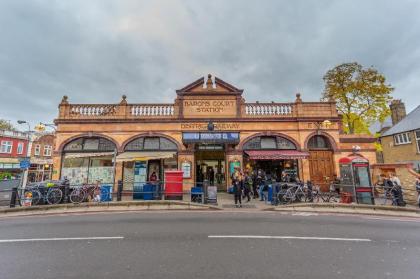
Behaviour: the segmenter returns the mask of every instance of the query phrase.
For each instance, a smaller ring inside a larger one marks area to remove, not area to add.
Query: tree
[[[373,67],[368,68],[364,68],[356,62],[351,63],[345,63],[337,66],[327,72],[323,78],[325,85],[322,100],[332,100],[336,101],[338,111],[342,114],[344,131],[349,134],[362,133],[367,132],[367,128],[373,123],[378,120],[382,122],[390,115],[390,110],[388,104],[392,99],[390,95],[394,88],[390,85],[386,83],[386,78]]]
[[[15,131],[16,129],[9,121],[2,119],[0,119],[0,130],[6,130]]]

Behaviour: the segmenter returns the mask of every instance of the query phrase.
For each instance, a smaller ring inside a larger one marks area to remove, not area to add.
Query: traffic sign
[[[20,168],[22,169],[26,169],[30,167],[30,161],[28,160],[24,160],[20,161]]]

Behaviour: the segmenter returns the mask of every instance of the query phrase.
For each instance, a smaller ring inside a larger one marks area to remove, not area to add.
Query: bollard
[[[16,205],[16,200],[18,195],[17,194],[18,189],[17,187],[13,187],[12,190],[11,198],[10,203],[10,208],[14,208]]]
[[[117,201],[121,201],[122,199],[123,184],[122,180],[118,180],[117,189]]]
[[[69,201],[69,185],[64,185],[64,194],[63,203],[68,203]]]

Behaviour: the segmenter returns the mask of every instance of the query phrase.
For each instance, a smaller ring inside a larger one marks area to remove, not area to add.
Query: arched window
[[[244,150],[257,150],[264,149],[268,150],[273,149],[283,149],[296,150],[296,147],[294,143],[287,139],[279,136],[261,136],[259,137],[255,137],[246,142],[243,147]]]
[[[142,137],[135,139],[128,143],[125,148],[125,151],[149,151],[158,150],[177,151],[177,144],[172,141],[166,138],[162,137]]]
[[[316,135],[312,137],[311,137],[309,141],[308,142],[308,149],[311,150],[328,150],[326,149],[330,150],[331,149],[331,145],[329,141],[325,136],[320,135]]]
[[[66,152],[82,152],[80,151],[96,152],[94,151],[103,152],[114,151],[116,147],[114,143],[111,141],[105,138],[97,137],[86,137],[82,138],[79,138],[74,140],[70,142],[65,145],[64,150]]]

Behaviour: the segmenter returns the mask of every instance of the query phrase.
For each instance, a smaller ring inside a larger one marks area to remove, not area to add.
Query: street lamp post
[[[28,128],[27,135],[27,141],[28,139],[26,155],[27,158],[30,157],[31,147],[30,149],[31,143],[31,137],[30,139],[31,128],[30,124],[26,121],[22,120],[18,120],[17,123],[20,124],[27,124]],[[21,179],[21,188],[25,188],[26,186],[28,175],[28,168],[25,168],[24,173],[23,171],[23,176]]]
[[[44,132],[46,129],[46,127],[52,128],[56,133],[57,129],[55,125],[56,124],[52,124],[39,122],[40,123],[35,126],[35,130],[36,130],[40,132]]]

